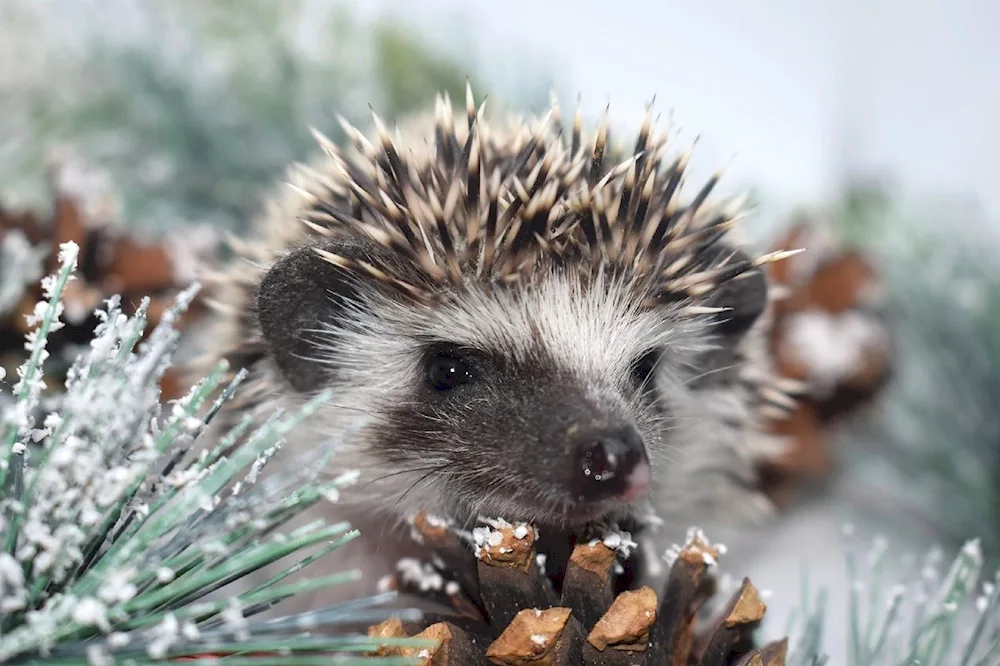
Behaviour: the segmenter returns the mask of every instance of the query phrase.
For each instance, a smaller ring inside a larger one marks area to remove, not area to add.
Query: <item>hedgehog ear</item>
[[[283,257],[269,269],[260,284],[257,297],[257,309],[261,331],[271,356],[285,378],[295,390],[306,393],[321,389],[329,369],[315,359],[321,342],[318,331],[323,323],[330,323],[345,315],[346,304],[358,300],[359,292],[365,287],[358,276],[324,260],[315,250],[320,249],[348,258],[367,257],[366,248],[354,242],[328,242],[299,247]]]
[[[768,304],[768,277],[762,268],[755,268],[718,286],[712,293],[709,299],[711,307],[725,307],[726,311],[715,316],[717,324],[714,330],[731,340],[738,340],[748,331],[761,316]],[[732,256],[727,263],[735,263],[751,260],[750,256],[742,250],[730,247],[719,249],[727,256]]]

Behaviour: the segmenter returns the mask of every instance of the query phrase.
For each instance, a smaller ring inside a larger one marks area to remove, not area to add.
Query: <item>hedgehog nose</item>
[[[612,430],[592,431],[578,440],[580,444],[576,448],[576,459],[573,487],[579,501],[595,501],[616,498],[626,501],[633,501],[641,497],[647,490],[650,482],[650,469],[643,442],[639,434],[632,427]]]

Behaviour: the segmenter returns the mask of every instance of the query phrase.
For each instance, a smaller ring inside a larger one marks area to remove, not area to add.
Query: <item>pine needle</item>
[[[392,593],[275,620],[257,621],[253,616],[294,596],[356,580],[362,573],[349,571],[287,583],[284,578],[331,554],[358,535],[348,524],[314,523],[284,535],[282,527],[318,502],[333,500],[354,475],[345,474],[329,482],[277,476],[277,484],[256,484],[256,477],[290,431],[331,398],[324,392],[293,415],[278,414],[253,430],[245,419],[212,448],[199,440],[223,403],[237,391],[242,373],[211,403],[227,367],[222,364],[181,399],[162,406],[158,386],[178,341],[173,325],[195,294],[197,285],[187,291],[142,343],[147,301],[132,318],[122,314],[117,297],[107,300],[89,348],[80,353],[52,404],[42,404],[46,336],[61,327],[62,295],[75,270],[78,248],[70,242],[61,247],[59,271],[43,281],[46,300],[37,305],[26,347],[32,354],[20,369],[11,400],[0,394],[3,413],[0,423],[0,531],[4,548],[0,555],[0,662],[70,664],[150,663],[181,658],[199,664],[223,654],[230,664],[327,664],[333,654],[355,655],[337,663],[402,664],[413,660],[371,657],[366,654],[389,643],[428,648],[430,643],[413,639],[374,639],[337,630],[361,618],[376,623],[386,618]],[[247,592],[226,594],[226,586],[280,559],[298,554],[298,563]]]

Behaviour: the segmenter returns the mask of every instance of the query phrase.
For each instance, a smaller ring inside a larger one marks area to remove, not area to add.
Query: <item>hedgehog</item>
[[[417,510],[469,529],[486,515],[530,522],[555,539],[607,526],[640,530],[666,521],[680,524],[705,507],[722,507],[727,516],[768,510],[754,486],[754,460],[777,444],[762,426],[767,414],[790,407],[790,391],[769,371],[761,330],[766,327],[769,293],[764,266],[792,253],[754,254],[736,233],[746,198],[709,199],[722,173],[718,171],[685,202],[680,194],[693,146],[670,158],[650,104],[631,151],[610,141],[608,108],[595,134],[585,137],[579,108],[566,128],[556,102],[542,118],[506,114],[510,123],[491,123],[468,87],[465,114],[456,114],[447,95],[438,95],[434,112],[392,135],[373,110],[373,137],[340,118],[349,144],[343,149],[314,129],[322,157],[291,169],[283,192],[270,201],[253,240],[232,241],[238,258],[216,272],[208,287],[217,318],[207,354],[249,374],[229,417],[267,418],[276,408],[293,409],[325,389],[333,395],[301,429],[289,437],[272,468],[321,466],[316,473],[358,470],[358,483],[325,510],[351,521],[362,532],[354,551],[368,581],[376,580],[413,548],[406,524]],[[323,442],[338,441],[330,461],[320,454]]]

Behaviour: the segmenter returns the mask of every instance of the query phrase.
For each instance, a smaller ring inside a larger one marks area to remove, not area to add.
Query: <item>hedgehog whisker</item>
[[[394,512],[395,509],[403,499],[421,483],[435,475],[445,470],[452,463],[448,462],[438,466],[432,469],[412,483],[396,500],[391,508]]]
[[[395,510],[399,504],[405,497],[408,494],[422,482],[447,468],[452,463],[445,463],[432,468],[425,474],[412,483],[396,500],[392,506],[383,524],[376,547],[376,552],[378,552],[385,534],[385,530],[391,517],[395,514]]]
[[[685,379],[682,383],[683,386],[696,382],[709,376],[716,373],[729,371],[740,368],[739,364],[733,364],[722,366],[708,370],[704,372]]]
[[[409,468],[386,474],[377,477],[366,482],[363,487],[366,487],[374,483],[393,477],[410,473],[431,471],[439,469],[447,465],[448,463],[438,465],[428,466]]]
[[[356,412],[367,415],[379,413],[376,409],[373,409],[360,407],[332,402],[324,402],[323,405],[328,407],[332,407],[341,410]]]
[[[568,507],[566,500],[550,488],[533,484],[526,484],[512,489],[504,480],[504,470],[492,467],[477,475],[477,494],[473,497],[469,497],[477,515],[514,515],[518,513],[525,514],[518,517],[535,522],[542,521],[547,523],[560,522],[565,526],[565,517]]]

